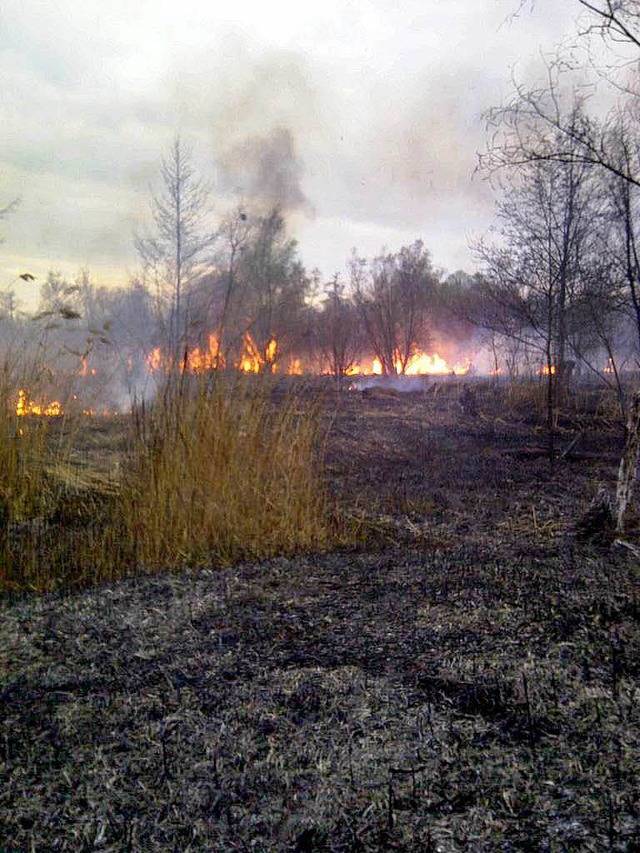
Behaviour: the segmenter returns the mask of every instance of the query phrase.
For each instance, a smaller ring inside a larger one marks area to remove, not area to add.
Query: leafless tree
[[[577,160],[603,170],[636,186],[640,186],[640,149],[636,144],[623,161],[619,156],[617,138],[620,121],[635,126],[640,115],[640,103],[637,71],[640,58],[640,9],[637,0],[577,0],[585,15],[577,34],[578,43],[588,49],[594,37],[598,37],[607,50],[607,61],[592,60],[591,64],[599,83],[610,86],[615,97],[613,109],[604,119],[588,114],[587,107],[592,89],[582,83],[577,90],[572,81],[574,73],[582,67],[566,50],[548,62],[546,81],[541,86],[531,87],[514,81],[513,95],[507,103],[488,112],[486,118],[492,133],[487,152],[479,156],[481,168],[493,169],[539,161],[573,162]],[[571,90],[571,99],[580,98],[582,108],[579,114],[566,108],[566,87]]]
[[[200,316],[208,318],[206,332],[216,336],[220,364],[235,364],[248,340],[255,349],[254,360],[265,370],[271,370],[294,349],[302,328],[305,300],[311,281],[297,256],[296,242],[287,235],[286,222],[277,206],[264,214],[239,207],[224,217],[217,232],[217,250],[211,270],[189,289]]]
[[[506,184],[498,208],[498,216],[502,224],[499,244],[479,244],[478,253],[484,264],[485,297],[492,310],[484,313],[483,320],[491,328],[540,353],[547,387],[547,419],[550,458],[553,454],[554,420],[560,394],[566,387],[575,353],[576,338],[583,333],[584,315],[576,310],[585,292],[585,268],[591,252],[591,243],[597,210],[591,171],[582,161],[537,162],[521,167]]]
[[[194,316],[190,332],[190,341],[200,346],[209,346],[209,339],[212,334],[215,340],[215,351],[210,353],[213,368],[223,367],[233,361],[233,350],[237,351],[246,327],[246,313],[243,309],[245,292],[248,282],[242,271],[245,255],[249,248],[255,228],[255,217],[249,215],[243,206],[239,206],[223,216],[216,230],[215,249],[210,267],[188,287],[189,299]]]
[[[384,373],[404,372],[417,345],[428,346],[429,331],[428,324],[431,304],[438,278],[432,267],[430,253],[419,240],[395,253],[381,254],[370,263],[354,254],[350,262],[351,283],[356,304],[372,349],[380,361]]]
[[[311,281],[297,256],[296,242],[288,237],[284,218],[279,208],[274,206],[266,215],[257,217],[249,244],[243,254],[241,273],[244,277],[243,297],[246,331],[250,333],[257,347],[261,360],[268,369],[290,352],[295,345],[299,330],[305,297]]]
[[[353,301],[345,296],[345,288],[336,273],[327,288],[322,312],[318,315],[318,331],[319,347],[323,360],[336,380],[336,386],[339,390],[343,378],[359,357],[362,347],[360,319]]]
[[[146,273],[156,284],[160,312],[164,320],[170,349],[179,361],[189,321],[188,313],[184,311],[183,300],[185,289],[198,273],[206,251],[212,246],[212,231],[207,227],[209,191],[204,182],[197,177],[191,151],[177,135],[167,156],[162,159],[160,170],[161,188],[151,199],[151,210],[155,229],[153,234],[136,238],[136,247]]]

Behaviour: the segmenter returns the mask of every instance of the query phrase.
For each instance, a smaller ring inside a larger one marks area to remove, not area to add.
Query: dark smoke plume
[[[283,211],[310,210],[311,206],[301,186],[303,171],[303,164],[296,151],[293,135],[287,127],[274,127],[268,134],[251,136],[234,145],[222,159],[220,164],[223,175],[223,181],[228,188],[249,201],[257,201],[269,206],[278,205]]]

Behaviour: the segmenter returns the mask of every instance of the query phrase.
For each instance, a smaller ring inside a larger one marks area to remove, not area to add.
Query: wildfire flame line
[[[53,401],[45,404],[41,404],[31,401],[27,391],[21,388],[18,392],[18,396],[15,409],[17,417],[25,417],[29,415],[51,417],[59,417],[64,414],[62,404],[58,401]]]
[[[396,374],[445,376],[450,374],[465,375],[469,372],[471,365],[469,361],[451,365],[437,353],[428,354],[416,348],[403,370],[401,358],[396,357],[394,366]],[[279,346],[276,338],[271,338],[265,351],[261,350],[249,332],[244,335],[241,353],[237,361],[232,365],[235,369],[245,373],[258,373],[265,370],[276,374],[281,368],[278,360]],[[180,370],[197,373],[228,366],[221,351],[218,338],[213,334],[208,337],[207,347],[195,347],[187,351],[180,365]],[[157,346],[147,357],[147,364],[152,371],[172,369],[173,358]],[[345,372],[350,376],[382,375],[383,371],[379,358],[374,358],[369,367],[362,364],[354,364]],[[301,359],[293,357],[283,371],[290,375],[301,375],[303,372]]]
[[[237,370],[247,373],[258,373],[266,368],[271,372],[276,373],[278,368],[276,361],[278,353],[278,345],[275,337],[270,340],[263,354],[248,331],[244,336],[241,354],[234,366]],[[226,360],[221,352],[218,338],[213,334],[208,336],[208,343],[205,348],[195,347],[187,351],[180,365],[180,370],[195,373],[227,367]],[[152,371],[172,369],[173,364],[173,358],[162,351],[161,347],[156,347],[147,358],[147,364]],[[298,365],[292,364],[293,368],[288,372],[302,372],[298,359]]]
[[[471,366],[470,362],[451,365],[437,353],[429,354],[417,349],[409,359],[403,372],[401,359],[396,357],[394,364],[396,374],[414,376],[424,375],[445,376],[453,374],[461,376],[469,373]],[[352,365],[347,371],[347,375],[351,376],[364,375],[383,375],[382,363],[378,358],[374,358],[369,369],[359,364]]]

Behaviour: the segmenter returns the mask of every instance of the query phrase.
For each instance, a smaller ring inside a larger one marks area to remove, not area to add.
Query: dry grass
[[[263,556],[322,546],[328,540],[325,496],[316,473],[318,469],[319,421],[312,407],[293,396],[274,404],[268,383],[219,378],[186,382],[182,379],[170,382],[152,406],[139,409],[135,421],[136,434],[130,475],[123,484],[123,521],[133,549],[144,565],[175,564],[177,559],[189,564],[207,561],[225,565],[239,558]]]
[[[0,492],[1,512],[0,591],[46,591],[109,581],[134,573],[166,567],[178,569],[187,565],[222,565],[246,557],[258,558],[325,546],[329,540],[327,505],[320,474],[321,438],[317,405],[285,393],[275,400],[273,387],[259,380],[188,378],[170,379],[153,404],[138,407],[132,416],[103,425],[111,440],[98,450],[83,447],[92,423],[75,419],[16,418],[10,393],[1,400]],[[116,460],[105,463],[105,453]]]
[[[5,363],[0,374],[0,513],[6,524],[9,519],[21,520],[42,514],[51,504],[51,495],[46,473],[48,453],[47,446],[48,420],[40,418],[18,418],[15,411],[15,396],[10,366]]]

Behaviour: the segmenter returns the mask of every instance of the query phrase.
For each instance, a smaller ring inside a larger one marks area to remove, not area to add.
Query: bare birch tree
[[[155,229],[153,234],[136,238],[136,247],[146,273],[152,277],[157,289],[159,311],[163,318],[170,349],[176,362],[182,357],[181,349],[185,342],[189,318],[183,304],[185,290],[197,273],[207,251],[212,245],[212,234],[207,228],[209,190],[203,181],[197,177],[191,151],[177,135],[167,156],[162,159],[160,170],[161,190],[151,198],[151,210]]]

